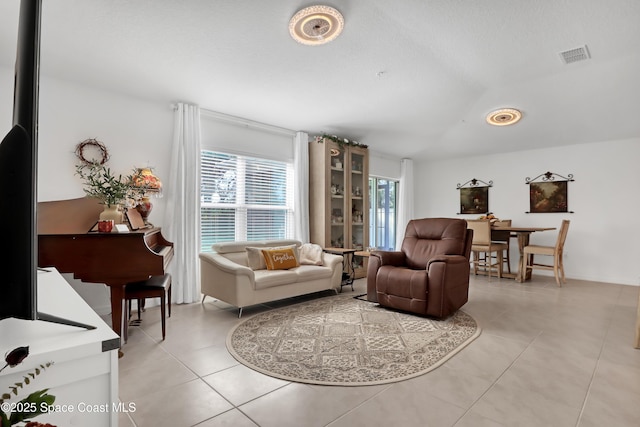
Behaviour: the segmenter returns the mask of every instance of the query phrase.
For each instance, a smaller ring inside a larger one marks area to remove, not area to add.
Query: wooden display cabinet
[[[350,248],[360,251],[367,249],[369,238],[368,215],[369,211],[368,180],[368,149],[357,146],[341,145],[325,138],[319,142],[313,141],[309,143],[310,201],[310,241],[323,247]],[[367,258],[355,256],[353,261],[356,278],[366,276]]]

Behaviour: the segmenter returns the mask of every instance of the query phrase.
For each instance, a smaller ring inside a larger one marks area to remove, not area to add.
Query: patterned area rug
[[[391,383],[421,375],[439,366],[480,334],[480,329],[472,317],[461,311],[442,322],[385,309],[372,303],[345,296],[331,296],[261,313],[244,321],[231,330],[227,338],[227,348],[238,361],[252,369],[277,378],[295,382],[326,385],[357,386]]]

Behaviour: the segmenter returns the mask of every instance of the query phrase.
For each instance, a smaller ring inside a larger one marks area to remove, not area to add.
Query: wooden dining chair
[[[510,248],[511,232],[506,230],[500,230],[501,227],[511,227],[512,223],[512,219],[507,219],[505,220],[498,220],[493,222],[492,237],[492,242],[502,243],[506,243],[506,248],[503,253],[503,261],[504,265],[506,265],[508,273],[511,273],[510,262]],[[504,266],[503,269],[504,272]]]
[[[553,270],[556,282],[559,287],[566,282],[565,274],[563,264],[563,250],[568,231],[570,220],[563,220],[557,239],[555,246],[529,245],[525,246],[523,251],[524,273],[526,278],[527,271],[535,269]],[[534,259],[534,255],[541,255],[553,257],[553,264],[536,263]]]
[[[502,277],[503,267],[503,254],[506,247],[506,243],[494,242],[491,239],[491,224],[489,220],[467,220],[467,227],[473,230],[472,251],[472,259],[474,274],[477,275],[479,267],[487,273],[490,282],[492,271],[496,271],[498,279]],[[491,255],[495,253],[495,258]],[[496,260],[495,264],[492,260]]]
[[[137,300],[137,315],[138,321],[140,321],[145,299],[150,298],[160,298],[161,325],[162,333],[162,339],[165,339],[166,322],[165,319],[165,304],[168,308],[168,317],[171,316],[171,274],[166,274],[162,275],[152,276],[149,279],[137,282],[128,283],[125,288],[126,312],[127,320],[124,331],[125,343],[128,337],[128,332],[129,320],[131,316],[131,300]]]

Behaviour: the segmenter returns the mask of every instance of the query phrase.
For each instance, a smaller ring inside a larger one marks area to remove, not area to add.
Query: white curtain
[[[309,242],[309,163],[308,134],[305,132],[296,132],[293,140],[294,148],[294,238],[303,242]]]
[[[414,183],[413,160],[405,158],[401,160],[401,170],[399,198],[397,219],[396,238],[396,250],[400,250],[404,237],[407,224],[414,216]]]
[[[201,141],[200,118],[200,110],[198,106],[180,103],[175,106],[174,121],[174,131],[171,161],[170,178],[164,192],[167,198],[166,224],[166,237],[174,243],[174,257],[170,267],[172,278],[172,302],[179,303],[189,303],[199,301],[200,297],[199,268],[198,258],[200,243],[199,227],[200,221],[200,149]]]

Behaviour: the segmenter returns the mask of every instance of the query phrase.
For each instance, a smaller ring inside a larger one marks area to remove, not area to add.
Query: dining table
[[[530,235],[535,232],[541,232],[555,230],[555,227],[535,227],[493,226],[491,232],[492,240],[505,240],[507,233],[509,238],[513,237],[517,238],[519,254],[518,270],[516,274],[503,272],[501,277],[512,278],[517,282],[523,282],[531,279],[531,270],[527,271],[524,253],[524,247],[529,245]]]

